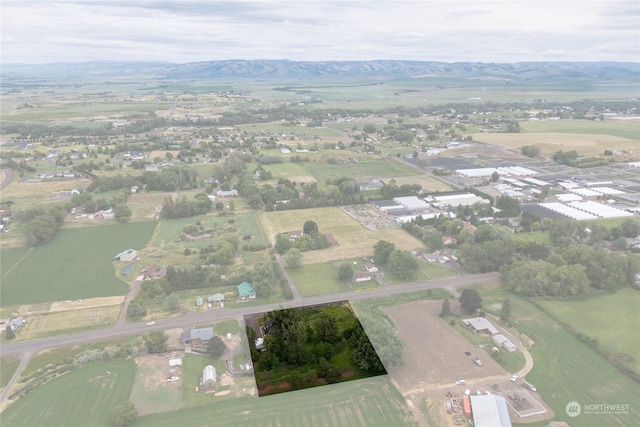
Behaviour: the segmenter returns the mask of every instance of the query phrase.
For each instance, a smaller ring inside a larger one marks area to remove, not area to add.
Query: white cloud
[[[355,60],[378,59],[503,62],[557,60],[576,61],[640,61],[639,31],[640,8],[636,2],[586,1],[507,1],[497,2],[475,1],[261,1],[255,2],[233,1],[222,2],[204,1],[20,1],[6,0],[2,2],[1,59],[3,63],[18,62],[34,63],[104,59],[119,60],[158,60],[181,62],[229,59]]]

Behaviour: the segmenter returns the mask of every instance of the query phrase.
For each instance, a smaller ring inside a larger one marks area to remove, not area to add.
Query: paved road
[[[143,322],[132,324],[118,322],[115,326],[109,328],[89,331],[68,335],[57,336],[8,344],[0,346],[0,355],[18,355],[21,360],[20,365],[0,396],[0,404],[5,401],[7,395],[31,356],[42,350],[47,349],[75,345],[127,336],[144,334],[152,330],[163,330],[175,328],[189,329],[198,324],[216,322],[220,320],[231,319],[242,320],[243,316],[254,313],[270,311],[282,307],[298,307],[329,303],[346,300],[352,301],[382,297],[428,289],[443,288],[455,292],[455,287],[495,282],[499,280],[499,273],[494,272],[480,275],[469,275],[399,286],[388,286],[372,290],[360,291],[354,291],[310,297],[301,296],[293,285],[294,300],[255,306],[241,306],[237,308],[228,308],[189,313],[180,317],[156,320],[155,326],[148,326]],[[286,276],[290,284],[290,278]]]
[[[244,315],[259,312],[264,312],[279,308],[281,306],[296,307],[327,303],[345,300],[352,301],[386,296],[436,288],[445,288],[451,290],[456,286],[495,282],[499,279],[499,273],[479,274],[481,275],[463,276],[399,286],[389,286],[372,290],[362,291],[354,291],[310,297],[300,296],[296,299],[279,303],[274,303],[257,306],[251,306],[210,310],[204,313],[198,312],[189,313],[180,317],[156,320],[156,325],[149,327],[143,322],[132,324],[119,324],[109,328],[89,331],[68,335],[63,335],[7,344],[0,347],[0,355],[19,354],[29,350],[34,351],[45,349],[78,344],[145,333],[153,329],[189,328],[193,325],[225,319],[241,319]]]
[[[0,183],[0,190],[2,190],[8,185],[11,183],[14,177],[14,174],[12,169],[4,169],[3,171],[5,172],[5,176],[4,180]]]

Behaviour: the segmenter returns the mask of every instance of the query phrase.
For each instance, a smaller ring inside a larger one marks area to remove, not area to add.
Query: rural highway
[[[393,286],[387,286],[371,290],[345,292],[309,297],[303,297],[294,289],[295,296],[293,300],[256,306],[251,306],[210,310],[206,312],[192,312],[179,317],[168,318],[157,320],[154,326],[147,326],[145,322],[129,324],[125,323],[119,323],[112,327],[73,334],[50,337],[7,344],[0,346],[0,355],[18,355],[21,359],[21,364],[0,397],[0,404],[4,401],[8,392],[31,356],[42,350],[53,348],[82,344],[121,337],[144,334],[152,330],[163,330],[177,328],[191,329],[193,326],[204,323],[211,323],[227,319],[236,319],[241,320],[245,315],[270,311],[282,307],[301,307],[347,300],[352,301],[382,297],[430,289],[441,288],[447,289],[453,292],[456,287],[490,283],[499,281],[499,273],[494,272],[477,275],[460,275],[455,277],[405,285]]]

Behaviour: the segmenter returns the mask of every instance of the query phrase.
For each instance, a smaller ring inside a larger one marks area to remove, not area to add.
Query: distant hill
[[[25,64],[3,64],[0,74],[1,79],[19,80],[81,79],[85,78],[121,81],[133,78],[142,78],[177,80],[228,79],[311,78],[352,76],[363,77],[420,77],[439,76],[520,80],[530,80],[544,78],[604,80],[619,80],[638,79],[640,75],[640,63],[602,62],[533,62],[508,64],[464,62],[453,63],[391,60],[355,61],[301,61],[279,60],[221,60],[180,64],[157,62],[123,62],[97,61],[78,63],[57,63],[37,65]]]

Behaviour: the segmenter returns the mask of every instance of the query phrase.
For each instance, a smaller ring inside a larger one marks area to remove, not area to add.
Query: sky
[[[190,1],[112,0],[89,1],[21,0],[1,0],[0,5],[0,63],[17,63],[81,62],[96,60],[190,62],[232,59],[287,59],[296,61],[359,60],[392,59],[421,61],[507,63],[535,61],[617,61],[640,62],[640,1],[533,1],[513,0],[497,2],[481,1],[299,1],[295,0],[229,1],[194,0]]]

